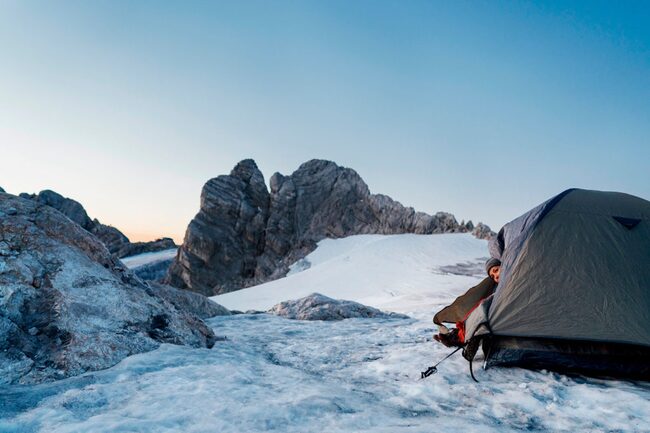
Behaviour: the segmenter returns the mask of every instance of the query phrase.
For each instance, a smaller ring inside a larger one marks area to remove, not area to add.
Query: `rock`
[[[161,238],[154,241],[146,242],[137,242],[125,244],[115,252],[119,258],[122,258],[136,255],[150,252],[154,252],[177,248],[178,247],[173,240],[173,239],[165,237],[166,238]]]
[[[129,239],[118,229],[112,226],[102,224],[97,219],[93,219],[94,225],[90,231],[92,233],[107,247],[110,252],[116,254],[120,257],[119,252],[131,245]]]
[[[267,312],[290,319],[303,320],[322,320],[326,321],[341,320],[351,318],[383,318],[408,319],[408,316],[391,312],[387,313],[371,307],[366,306],[356,302],[344,300],[336,300],[317,293],[314,293],[306,297],[297,300],[287,301],[277,304]]]
[[[228,316],[232,313],[226,308],[206,297],[200,294],[185,290],[178,289],[167,285],[150,283],[151,287],[155,290],[157,294],[171,303],[179,310],[192,314],[202,319],[218,316]]]
[[[90,219],[82,205],[76,201],[65,197],[51,190],[44,190],[37,195],[33,194],[31,195],[23,193],[19,196],[23,198],[28,198],[37,202],[54,208],[65,215],[70,219],[88,231],[91,231],[94,227],[94,222]]]
[[[1,186],[0,189],[0,193],[5,193],[6,192]]]
[[[255,277],[256,259],[263,251],[265,240],[265,228],[268,217],[269,197],[262,174],[257,167],[254,161],[249,159],[240,162],[229,175],[220,176],[207,182],[202,191],[200,211],[191,222],[186,232],[184,242],[170,268],[168,280],[173,286],[190,290],[207,295],[211,295],[227,292],[245,285],[247,281]]]
[[[209,295],[220,294],[282,277],[288,272],[289,266],[313,251],[319,241],[325,238],[338,238],[359,234],[444,233],[469,231],[469,225],[460,225],[452,214],[441,212],[431,215],[416,211],[380,194],[371,194],[366,184],[354,170],[342,167],[330,161],[312,160],[302,164],[290,177],[275,173],[270,180],[270,195],[266,188],[262,174],[251,159],[239,163],[229,176],[223,176],[210,180],[203,188],[200,210],[187,229],[184,241],[166,279],[171,285]]]
[[[479,239],[489,240],[493,239],[497,234],[491,230],[490,227],[480,222],[479,222],[476,227],[472,230],[472,234]]]
[[[37,194],[20,193],[21,198],[29,199],[54,208],[82,227],[96,236],[104,243],[110,252],[115,254],[120,258],[145,252],[153,252],[176,247],[172,239],[168,238],[157,239],[156,241],[131,243],[129,239],[119,230],[113,226],[101,224],[99,220],[95,219],[91,220],[84,208],[80,203],[72,199],[64,197],[58,193],[50,190],[45,190]]]
[[[0,383],[37,383],[73,376],[88,371],[108,368],[127,356],[155,349],[162,343],[184,344],[196,347],[211,347],[215,340],[214,332],[196,316],[178,308],[124,268],[99,240],[58,211],[35,200],[27,200],[3,193],[0,197],[0,210],[5,216],[0,219],[0,244],[12,254],[0,256],[0,373]],[[8,209],[16,210],[9,216]]]
[[[163,282],[167,275],[169,269],[174,259],[170,258],[171,259],[162,260],[149,263],[136,267],[131,269],[133,273],[137,275],[141,279],[145,281],[158,282]]]

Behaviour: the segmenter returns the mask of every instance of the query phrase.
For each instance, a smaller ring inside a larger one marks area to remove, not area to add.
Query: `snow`
[[[485,243],[465,235],[401,236],[366,236],[323,242],[308,258],[312,266],[281,280],[221,297],[240,309],[262,309],[273,302],[302,296],[290,290],[318,291],[330,296],[373,301],[372,306],[383,306],[411,314],[412,319],[350,319],[337,322],[311,322],[291,320],[266,314],[247,314],[214,318],[207,321],[218,335],[229,337],[211,350],[165,345],[152,352],[128,357],[112,368],[49,384],[0,388],[0,432],[264,432],[377,432],[386,433],[443,431],[468,433],[537,431],[588,432],[650,432],[650,383],[563,376],[555,373],[501,368],[475,371],[480,383],[471,381],[466,361],[457,353],[438,367],[439,372],[422,381],[419,373],[451,351],[431,341],[433,308],[448,302],[478,280],[478,258],[487,255]],[[476,263],[476,278],[441,272],[438,268],[467,270],[456,263]],[[373,283],[382,288],[373,294]]]
[[[148,264],[171,259],[175,257],[177,252],[177,248],[170,249],[154,252],[144,253],[132,256],[127,257],[120,259],[127,268],[132,269]]]
[[[385,310],[406,313],[417,311],[428,311],[449,301],[479,280],[478,276],[454,275],[439,269],[460,264],[472,264],[482,278],[484,274],[483,264],[488,257],[487,242],[475,238],[469,234],[405,235],[361,235],[338,239],[326,239],[318,243],[318,248],[304,259],[293,266],[287,277],[257,286],[211,298],[229,309],[244,311],[251,309],[265,311],[274,305],[285,300],[301,298],[315,292],[337,299],[347,299]]]

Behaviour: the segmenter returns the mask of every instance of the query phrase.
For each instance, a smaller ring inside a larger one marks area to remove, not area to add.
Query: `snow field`
[[[487,254],[486,244],[467,235],[400,236],[371,236],[323,241],[307,259],[311,267],[298,264],[287,278],[215,298],[232,309],[265,309],[278,302],[317,291],[331,297],[349,299],[380,308],[410,314],[411,319],[351,319],[338,322],[303,322],[264,314],[217,317],[207,321],[217,335],[229,337],[211,350],[165,345],[152,352],[128,357],[112,368],[49,384],[0,388],[0,432],[206,432],[374,432],[390,433],[439,431],[472,433],[495,432],[650,432],[650,383],[610,381],[517,369],[495,368],[483,371],[478,358],[474,367],[479,384],[470,379],[467,363],[458,352],[438,367],[438,373],[420,381],[420,372],[452,351],[432,341],[432,314],[482,278],[481,262]],[[454,275],[458,262],[477,269],[476,276]]]
[[[174,258],[178,249],[176,248],[169,249],[155,252],[144,253],[120,259],[125,266],[130,269],[136,268],[144,265],[156,262],[170,259]]]
[[[304,259],[295,264],[287,277],[249,288],[211,298],[229,309],[244,311],[253,309],[263,311],[282,301],[300,298],[315,292],[337,299],[348,299],[384,310],[405,313],[420,311],[430,312],[433,308],[447,303],[468,288],[480,281],[480,277],[449,274],[440,270],[441,266],[468,263],[478,269],[478,275],[484,276],[483,264],[488,256],[486,241],[478,240],[469,234],[405,235],[361,235],[340,239],[326,239],[318,243],[318,248]]]

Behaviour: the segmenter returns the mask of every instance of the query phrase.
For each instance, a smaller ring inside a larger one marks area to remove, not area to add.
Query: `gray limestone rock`
[[[185,344],[197,347],[211,347],[215,341],[214,333],[196,316],[176,307],[131,273],[92,235],[58,211],[35,200],[27,200],[7,194],[0,194],[0,383],[35,383],[63,378],[112,366],[127,356],[155,349],[161,343]]]
[[[193,292],[179,289],[166,285],[154,283],[149,284],[155,290],[157,294],[171,303],[179,310],[187,312],[203,319],[219,316],[227,316],[232,314],[228,309],[206,297],[200,294]]]
[[[380,234],[469,232],[469,225],[459,224],[452,214],[441,212],[431,215],[416,211],[380,194],[371,194],[366,184],[355,171],[324,160],[312,160],[303,164],[289,176],[276,173],[270,178],[270,195],[264,184],[263,177],[252,160],[246,160],[239,163],[230,175],[212,179],[204,186],[201,198],[201,209],[188,227],[183,245],[171,267],[166,281],[174,286],[209,295],[219,294],[279,278],[286,274],[291,264],[304,257],[315,249],[317,242],[325,238],[338,238],[359,234]]]
[[[140,278],[145,281],[156,282],[164,282],[167,275],[169,269],[174,259],[170,258],[165,260],[156,261],[132,268],[131,271]]]
[[[479,239],[490,240],[496,236],[496,233],[491,230],[490,227],[480,222],[475,226],[471,232],[474,236]]]
[[[408,319],[408,316],[390,312],[383,312],[379,310],[356,302],[344,300],[336,300],[318,293],[314,293],[306,297],[296,300],[287,301],[277,304],[267,312],[290,319],[303,320],[321,320],[328,321],[341,320],[351,318],[383,318]]]
[[[93,219],[94,224],[90,231],[92,233],[107,247],[110,252],[118,255],[118,257],[122,257],[119,252],[129,247],[130,243],[129,239],[119,230],[113,226],[101,224],[97,219]]]
[[[100,239],[106,246],[110,252],[115,254],[120,258],[142,253],[147,252],[153,252],[177,247],[171,238],[162,238],[155,241],[131,243],[129,239],[119,230],[113,226],[101,224],[99,220],[95,219],[91,220],[84,208],[80,203],[72,199],[64,197],[58,193],[50,190],[45,190],[37,194],[20,193],[20,197],[38,202],[38,203],[50,206],[62,213],[74,222]]]
[[[146,242],[130,242],[120,247],[115,253],[120,258],[128,257],[140,254],[161,251],[176,248],[178,248],[173,239],[165,237],[166,238],[161,238],[154,241]]]
[[[51,190],[44,190],[37,194],[28,194],[22,193],[19,197],[31,199],[41,204],[47,205],[56,209],[65,215],[70,219],[88,231],[91,231],[94,227],[94,223],[90,218],[81,204],[74,200],[65,197]]]
[[[220,176],[207,182],[202,191],[200,211],[191,222],[186,232],[184,242],[170,268],[168,281],[174,286],[209,295],[227,292],[242,286],[255,277],[257,258],[263,251],[265,242],[265,230],[269,206],[269,196],[262,174],[251,159],[239,162],[229,175]]]

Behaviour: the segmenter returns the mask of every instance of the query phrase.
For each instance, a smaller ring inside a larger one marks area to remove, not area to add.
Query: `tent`
[[[494,365],[517,366],[611,376],[629,376],[650,379],[650,202],[625,193],[570,189],[550,199],[504,226],[490,245],[490,254],[502,261],[500,281],[493,294],[469,314],[465,323],[466,358],[471,361],[482,342],[486,368]]]

